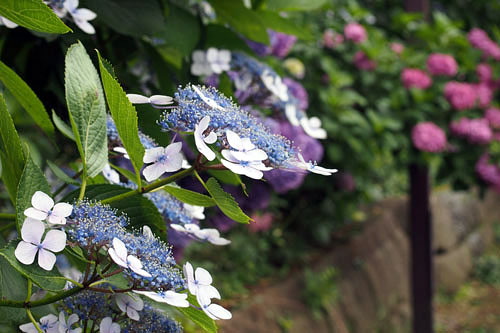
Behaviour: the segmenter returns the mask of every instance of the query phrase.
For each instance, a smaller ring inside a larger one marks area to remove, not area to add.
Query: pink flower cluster
[[[433,75],[454,76],[458,70],[458,66],[455,60],[451,55],[436,53],[429,55],[427,62],[427,68],[429,72]]]
[[[491,66],[485,63],[480,63],[476,68],[476,73],[478,77],[480,82],[484,83],[488,83],[492,81],[492,70]]]
[[[485,118],[481,118],[471,119],[466,117],[462,117],[459,121],[450,123],[450,129],[452,134],[466,139],[471,143],[476,144],[486,144],[490,142],[493,137],[493,133],[489,125],[489,121]]]
[[[487,109],[484,115],[485,119],[489,122],[490,127],[497,129],[500,129],[500,109],[496,108],[491,108]]]
[[[393,52],[399,55],[400,54],[404,51],[404,47],[405,48],[403,44],[394,42],[395,43],[391,43],[390,47]]]
[[[346,39],[351,41],[355,43],[361,43],[367,39],[367,34],[365,29],[363,26],[356,22],[352,22],[347,24],[344,28],[344,34]]]
[[[405,68],[401,74],[401,79],[405,88],[410,89],[410,88],[427,89],[432,83],[431,78],[423,71],[419,69]]]
[[[358,69],[370,71],[374,70],[376,67],[376,62],[372,60],[362,51],[357,51],[354,56],[353,58],[353,62],[354,64]]]
[[[261,215],[260,214],[256,214],[252,215],[253,223],[252,222],[248,225],[250,230],[252,233],[256,233],[260,231],[266,231],[270,229],[271,228],[274,217],[271,213],[265,213]]]
[[[489,37],[487,33],[483,30],[478,28],[473,28],[468,34],[468,39],[472,46],[482,51],[486,57],[491,57],[496,60],[500,60],[500,47],[493,41]]]
[[[444,96],[452,106],[454,108],[458,110],[464,110],[472,108],[475,106],[478,96],[473,84],[457,82],[458,81],[450,81],[445,84],[444,91]]]
[[[490,185],[493,185],[498,191],[500,188],[500,170],[498,166],[493,164],[490,164],[489,159],[489,154],[484,154],[478,161],[475,168],[476,172],[483,181]]]
[[[420,150],[430,152],[440,152],[446,149],[447,141],[446,136],[443,130],[432,122],[421,122],[414,126],[412,130],[412,140],[415,147]]]
[[[324,33],[323,36],[323,45],[328,48],[334,48],[339,45],[343,43],[344,39],[343,35],[335,32],[331,29],[327,29]]]

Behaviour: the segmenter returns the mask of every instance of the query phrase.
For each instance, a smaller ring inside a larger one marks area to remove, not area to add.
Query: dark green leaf
[[[65,79],[66,99],[70,115],[70,119],[75,136],[78,148],[84,164],[84,174],[93,177],[100,173],[106,164],[108,151],[106,129],[106,108],[102,89],[98,74],[82,44],[79,42],[70,47],[66,55],[65,74]]]
[[[11,69],[2,62],[0,60],[0,79],[5,86],[33,119],[48,136],[52,139],[54,139],[55,131],[54,127],[44,106],[42,103],[28,85]]]
[[[284,33],[294,35],[301,39],[308,40],[312,38],[312,33],[304,27],[298,25],[294,22],[289,19],[285,18],[281,16],[277,13],[268,11],[259,11],[258,14],[262,21],[265,26],[274,30]]]
[[[250,54],[254,53],[252,49],[233,31],[221,25],[214,24],[210,24],[206,26],[206,36],[205,47],[215,47],[221,49],[239,50],[244,51]]]
[[[139,136],[137,112],[118,82],[114,78],[112,72],[109,72],[103,64],[102,59],[98,53],[102,81],[106,95],[106,99],[122,143],[129,156],[136,173],[136,183],[141,187],[141,181],[140,172],[143,165],[143,158],[145,150],[140,140]]]
[[[69,176],[60,168],[52,162],[48,160],[47,161],[47,165],[57,178],[68,184],[76,185],[80,185],[80,182],[74,179]]]
[[[217,205],[225,215],[229,217],[235,221],[241,223],[248,223],[252,220],[241,209],[238,204],[231,195],[225,192],[215,178],[210,178],[206,183],[207,190],[215,201]]]
[[[9,112],[8,112],[3,95],[0,95],[0,149],[0,156],[2,163],[2,179],[6,187],[12,202],[15,204],[17,189],[24,165],[25,160],[21,142]]]
[[[72,131],[71,127],[64,122],[60,117],[58,117],[56,113],[52,109],[52,118],[57,129],[65,136],[73,141],[76,141],[74,134]]]
[[[24,212],[26,209],[32,206],[31,201],[33,194],[37,191],[41,191],[49,195],[50,195],[50,187],[43,173],[37,165],[32,160],[31,156],[27,156],[26,163],[19,183],[16,201],[17,226],[19,232],[25,219]]]
[[[215,206],[216,204],[214,200],[210,197],[197,192],[192,191],[178,187],[168,186],[163,187],[164,190],[179,200],[183,202],[191,205],[207,207]]]
[[[216,12],[217,18],[223,22],[228,24],[248,38],[255,41],[267,44],[269,44],[269,39],[265,25],[263,25],[258,13],[245,7],[242,1],[211,0],[210,1]]]
[[[328,1],[324,0],[267,0],[268,9],[276,11],[304,11],[313,10],[318,8],[324,5]]]
[[[25,277],[30,279],[42,289],[50,291],[59,291],[65,288],[66,280],[63,276],[62,277],[55,266],[51,271],[47,271],[39,267],[36,261],[30,265],[24,265],[17,260],[14,253],[17,246],[18,241],[12,241],[4,248],[0,250],[0,255],[16,270]]]
[[[71,29],[63,23],[51,9],[40,0],[2,0],[0,3],[0,15],[26,28],[41,32],[61,34],[71,31]]]

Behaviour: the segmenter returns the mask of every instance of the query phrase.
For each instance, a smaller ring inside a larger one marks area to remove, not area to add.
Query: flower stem
[[[78,196],[78,201],[80,201],[84,198],[85,192],[87,181],[87,177],[85,173],[84,174],[82,178],[82,181],[80,191],[79,198]]]
[[[36,321],[31,312],[30,308],[26,308],[26,312],[31,321],[36,329],[39,333],[43,333],[43,332]]]
[[[30,301],[32,292],[32,283],[31,279],[28,279],[27,294],[26,300],[25,301],[26,303]]]
[[[168,184],[185,177],[192,173],[194,171],[194,167],[183,170],[171,176],[157,181],[153,183],[135,190],[124,193],[105,199],[100,202],[103,204],[107,204],[124,199],[137,194],[147,193],[160,188]]]
[[[0,213],[0,221],[15,221],[16,217],[16,214],[14,213]]]

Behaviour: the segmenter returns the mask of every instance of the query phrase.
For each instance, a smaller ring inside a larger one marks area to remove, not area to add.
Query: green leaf
[[[210,178],[206,183],[207,190],[223,213],[235,221],[241,223],[249,223],[252,219],[245,214],[241,209],[238,204],[231,195],[225,192],[215,178]]]
[[[136,180],[135,174],[128,170],[114,165],[110,163],[110,166],[121,174],[129,180],[133,182],[134,183],[136,183],[137,179]]]
[[[69,176],[60,168],[52,162],[48,160],[47,159],[47,164],[49,168],[54,174],[56,177],[65,183],[75,185],[80,185],[80,182],[74,179]]]
[[[299,25],[291,20],[281,16],[277,13],[269,11],[258,11],[257,13],[265,26],[279,32],[294,35],[301,39],[305,40],[309,40],[313,37],[309,30],[304,27]]]
[[[192,191],[178,187],[170,186],[168,185],[163,187],[164,190],[182,202],[192,205],[198,206],[209,207],[216,205],[215,201],[210,197],[197,192]]]
[[[269,37],[265,25],[263,25],[258,13],[245,7],[242,1],[237,1],[215,0],[210,0],[210,2],[216,11],[217,17],[221,21],[230,25],[246,37],[252,40],[263,43],[269,44]]]
[[[317,9],[324,5],[328,1],[324,0],[268,0],[267,5],[270,10],[279,11],[307,11]]]
[[[145,35],[150,36],[161,30],[164,26],[164,19],[161,7],[156,0],[108,0],[104,1],[100,0],[86,0],[86,7],[95,12],[100,20],[114,30],[122,34],[129,35],[135,37],[140,37]]]
[[[136,173],[136,183],[141,187],[141,179],[140,172],[143,165],[143,158],[145,150],[140,140],[139,136],[137,112],[127,97],[120,85],[113,76],[103,64],[102,59],[98,51],[99,62],[102,81],[106,95],[106,99],[122,143],[129,156]]]
[[[82,44],[79,42],[70,47],[66,55],[65,72],[65,81],[66,99],[73,131],[84,166],[84,175],[94,177],[102,171],[108,160],[108,151],[106,129],[106,110],[103,92],[98,74]]]
[[[0,3],[0,15],[26,28],[40,32],[62,34],[69,32],[71,29],[63,23],[51,9],[40,0],[2,0]]]
[[[59,291],[65,288],[66,280],[59,272],[55,266],[51,271],[47,271],[39,267],[36,262],[30,265],[24,265],[17,260],[14,253],[17,246],[18,241],[12,241],[4,248],[0,250],[0,256],[6,259],[11,266],[23,276],[30,279],[42,289],[50,291]]]
[[[28,85],[11,69],[2,62],[0,60],[0,79],[5,86],[33,119],[40,127],[51,139],[55,139],[55,129],[43,104],[42,103]]]
[[[129,227],[139,228],[145,225],[149,225],[154,233],[164,240],[166,240],[166,223],[156,207],[149,199],[139,194],[124,199],[112,202],[110,206],[125,214],[129,217],[130,221]],[[87,186],[85,197],[90,199],[101,200],[130,191],[131,190],[118,185],[102,184]],[[79,194],[79,190],[75,190],[62,199],[62,201],[69,202],[77,198]]]
[[[12,202],[15,203],[16,199],[17,188],[20,180],[25,161],[24,155],[20,139],[16,130],[10,114],[7,109],[3,95],[0,95],[0,149],[0,156],[2,163],[2,179],[6,187]]]
[[[52,118],[57,129],[65,136],[73,141],[77,142],[76,141],[74,134],[72,131],[71,127],[64,122],[61,118],[57,116],[53,109],[52,111]]]
[[[33,194],[37,191],[41,191],[49,195],[50,195],[50,187],[43,173],[37,165],[32,160],[31,156],[27,156],[26,164],[22,173],[18,188],[16,201],[17,227],[19,233],[25,219],[24,212],[26,209],[32,206],[31,201]]]
[[[221,49],[240,50],[245,52],[249,54],[254,54],[254,51],[233,31],[221,25],[213,24],[209,24],[205,27],[206,35],[205,48],[211,47],[215,47]]]

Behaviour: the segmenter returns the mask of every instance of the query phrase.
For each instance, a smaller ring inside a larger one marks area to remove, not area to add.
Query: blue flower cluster
[[[111,116],[108,115],[107,120],[107,135],[109,139],[111,142],[115,142],[121,146],[122,144],[115,124]],[[158,146],[154,140],[154,139],[143,133],[139,130],[139,137],[140,141],[145,148],[146,149],[148,149],[153,148]]]
[[[296,152],[291,141],[282,136],[273,134],[270,131],[262,122],[242,109],[214,88],[197,87],[204,96],[200,97],[190,84],[185,87],[180,87],[174,96],[179,106],[171,111],[165,111],[159,125],[165,130],[178,130],[182,131],[193,132],[197,123],[205,116],[210,116],[210,123],[209,128],[217,134],[220,140],[219,144],[226,146],[225,137],[225,132],[228,128],[233,131],[243,138],[250,138],[253,144],[267,153],[270,163],[274,167],[290,167],[292,163],[296,158]],[[208,105],[205,101],[208,98],[217,104],[217,108]]]
[[[96,322],[105,317],[111,316],[113,312],[109,302],[109,297],[105,294],[87,290],[79,292],[79,293],[63,299],[59,305],[60,310],[65,312],[69,315],[76,313],[81,321],[89,320],[96,321]]]
[[[156,310],[150,305],[145,302],[143,310],[139,312],[140,320],[136,321],[128,319],[125,327],[122,331],[125,333],[134,333],[138,332],[145,333],[155,333],[159,332],[172,333],[182,333],[183,329],[181,325],[177,322],[171,319],[164,314]]]
[[[128,253],[137,257],[143,263],[143,269],[153,276],[149,278],[141,276],[129,270],[125,270],[124,274],[130,277],[142,287],[146,286],[150,289],[160,289],[164,290],[184,288],[184,281],[179,271],[175,267],[175,261],[172,255],[171,247],[155,237],[149,237],[140,232],[127,230],[128,218],[123,214],[118,216],[116,211],[105,205],[84,200],[74,204],[71,220],[66,229],[69,240],[75,242],[83,248],[88,248],[94,246],[100,247],[105,246],[111,247],[113,238],[118,238],[126,245]]]
[[[161,190],[145,194],[146,197],[153,202],[165,219],[169,220],[171,223],[180,224],[192,223],[192,218],[189,214],[184,208],[184,204],[180,201],[165,191]]]

